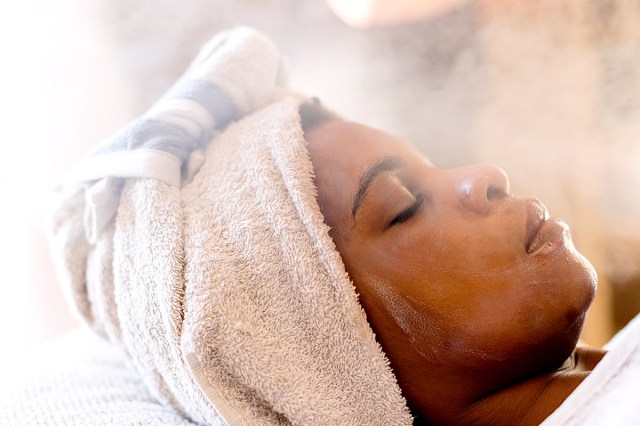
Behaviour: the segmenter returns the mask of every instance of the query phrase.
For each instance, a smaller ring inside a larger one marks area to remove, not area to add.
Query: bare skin
[[[597,278],[591,264],[574,248],[566,223],[550,217],[538,199],[511,196],[506,174],[496,166],[480,165],[448,170],[436,168],[410,144],[385,133],[361,125],[333,119],[313,128],[305,135],[313,164],[319,204],[333,239],[358,292],[369,321],[392,366],[407,402],[420,422],[443,424],[538,424],[564,401],[603,357],[604,351],[576,347],[586,313],[594,297]]]

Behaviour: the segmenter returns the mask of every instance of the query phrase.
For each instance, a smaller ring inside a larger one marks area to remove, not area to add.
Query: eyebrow
[[[352,218],[355,220],[356,215],[366,196],[371,185],[377,176],[384,172],[395,170],[404,165],[404,163],[399,157],[388,156],[370,166],[361,174],[353,201],[352,214]]]

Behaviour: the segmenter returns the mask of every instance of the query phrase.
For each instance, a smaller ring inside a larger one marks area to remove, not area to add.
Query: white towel
[[[317,205],[311,164],[303,137],[298,110],[302,99],[287,92],[285,64],[272,42],[252,29],[240,28],[219,35],[208,44],[180,82],[153,109],[97,149],[75,169],[61,195],[53,220],[53,244],[58,262],[59,275],[81,317],[100,334],[124,348],[153,396],[188,419],[203,424],[284,424],[379,425],[411,424],[412,419],[386,358],[375,339]]]
[[[169,407],[161,404],[155,400],[121,349],[96,336],[87,329],[75,330],[36,347],[29,357],[21,360],[22,367],[16,371],[16,366],[4,366],[2,386],[0,393],[0,426],[50,426],[54,425],[75,426],[146,426],[198,426],[193,422],[189,421]],[[7,378],[6,372],[15,377]]]
[[[620,426],[638,424],[640,417],[640,408],[638,404],[638,396],[640,392],[640,316],[636,316],[626,327],[619,332],[614,337],[604,348],[609,351],[589,375],[560,406],[557,410],[548,417],[541,425],[546,426],[581,426],[585,425],[594,426],[606,425],[611,426]]]

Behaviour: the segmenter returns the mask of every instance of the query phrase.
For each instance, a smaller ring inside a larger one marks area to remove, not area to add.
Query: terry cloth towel
[[[413,422],[386,358],[375,339],[317,205],[311,163],[304,142],[298,109],[303,100],[287,91],[284,62],[271,40],[251,29],[240,28],[219,35],[210,42],[172,90],[144,116],[101,145],[72,172],[55,210],[52,238],[60,276],[78,313],[94,330],[125,350],[152,395],[190,421],[207,424],[397,425]]]
[[[38,346],[19,362],[23,368],[16,369],[15,365],[1,365],[2,383],[0,390],[0,425],[5,426],[68,426],[72,425],[129,426],[197,426],[197,424],[188,420],[169,407],[157,402],[130,363],[127,356],[121,349],[92,333],[86,327],[58,337]]]

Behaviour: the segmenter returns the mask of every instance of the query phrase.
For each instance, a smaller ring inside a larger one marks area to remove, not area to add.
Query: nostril
[[[489,186],[487,189],[486,196],[488,201],[496,201],[503,198],[507,195],[502,189],[503,188],[493,186]]]

